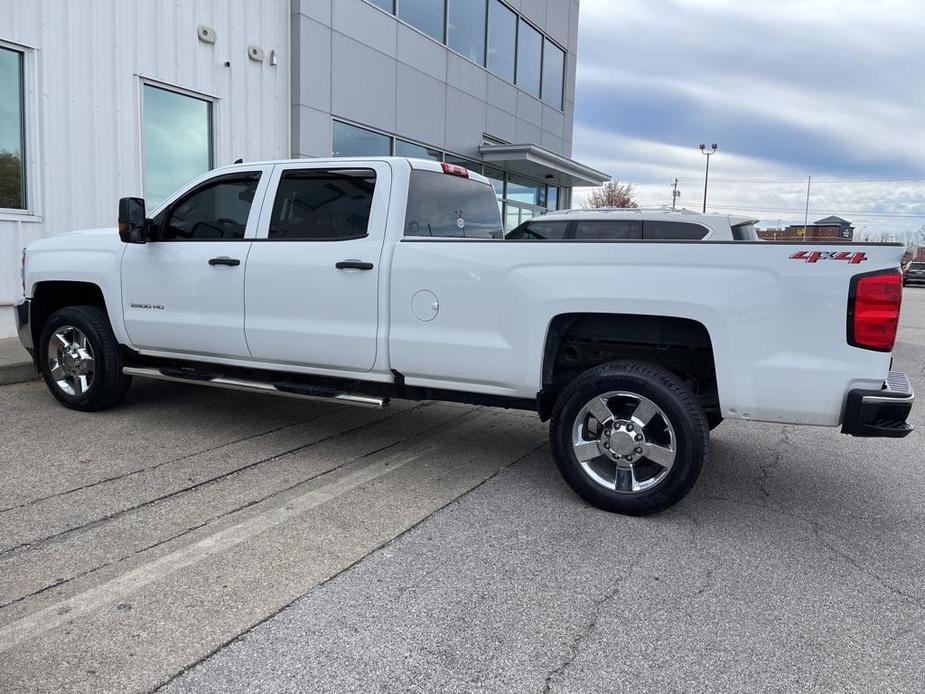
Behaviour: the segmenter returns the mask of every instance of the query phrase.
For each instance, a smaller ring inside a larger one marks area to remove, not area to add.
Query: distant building
[[[759,237],[766,240],[797,241],[853,241],[854,227],[848,220],[835,216],[829,216],[807,225],[792,225],[782,229],[771,228],[758,231]]]
[[[915,258],[915,262],[925,262],[925,246],[917,247]]]

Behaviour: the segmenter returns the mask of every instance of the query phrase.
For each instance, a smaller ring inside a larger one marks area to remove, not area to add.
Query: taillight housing
[[[847,322],[847,340],[850,345],[861,348],[884,352],[892,352],[897,334],[902,297],[902,273],[898,269],[859,274],[852,278],[849,291]]]
[[[469,170],[465,167],[444,162],[442,165],[443,172],[446,174],[458,176],[465,178],[469,178]]]

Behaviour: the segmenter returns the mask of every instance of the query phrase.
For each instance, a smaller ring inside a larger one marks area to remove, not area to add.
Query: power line
[[[859,178],[817,178],[813,180],[818,183],[856,183],[879,182],[920,181],[925,182],[925,176],[912,176],[908,177]],[[718,178],[714,177],[713,182],[736,183],[801,183],[805,181],[805,178],[755,178],[751,179],[741,178]]]
[[[806,212],[802,209],[788,208],[774,208],[753,206],[729,205],[721,203],[714,203],[712,207],[740,211],[744,211],[786,213],[797,214]],[[918,214],[892,213],[865,212],[859,211],[848,211],[840,210],[839,214],[851,215],[861,217],[869,217],[925,219],[925,212]],[[812,214],[826,214],[828,210],[811,210]]]

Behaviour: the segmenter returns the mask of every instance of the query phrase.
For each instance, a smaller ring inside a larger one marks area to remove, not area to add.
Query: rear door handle
[[[337,262],[334,267],[343,270],[347,269],[366,270],[372,270],[374,267],[373,263],[356,260],[351,259]]]
[[[228,257],[220,257],[212,258],[208,261],[211,266],[216,266],[220,265],[229,266],[239,266],[241,261],[239,259]]]

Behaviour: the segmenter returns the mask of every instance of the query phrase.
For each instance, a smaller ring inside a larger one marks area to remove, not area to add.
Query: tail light
[[[902,273],[897,269],[856,275],[852,278],[849,292],[847,326],[847,340],[850,345],[862,348],[885,352],[892,351],[897,334],[902,296]]]

